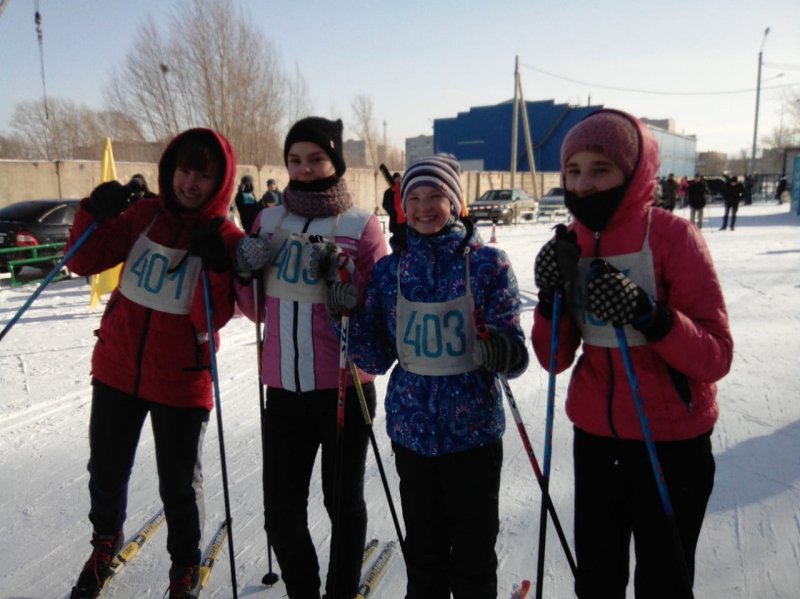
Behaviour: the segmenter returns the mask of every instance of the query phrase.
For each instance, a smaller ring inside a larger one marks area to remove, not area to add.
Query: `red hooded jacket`
[[[711,431],[718,417],[715,383],[728,373],[732,361],[733,345],[723,296],[710,254],[701,232],[687,221],[667,211],[651,208],[659,161],[657,144],[647,128],[632,119],[641,134],[638,162],[623,200],[600,236],[576,221],[569,227],[576,232],[583,257],[609,257],[639,251],[645,239],[649,211],[651,212],[650,245],[653,255],[658,300],[667,304],[674,315],[673,327],[662,340],[629,348],[655,441],[684,440]],[[641,440],[642,434],[619,348],[600,347],[583,343],[583,351],[572,373],[566,403],[567,414],[575,425],[586,432],[601,436]],[[579,329],[568,310],[562,308],[559,326],[557,373],[572,365],[582,341]],[[538,360],[545,369],[549,366],[551,322],[536,309],[531,340]]]
[[[147,235],[152,241],[172,248],[185,249],[189,244],[189,234],[195,225],[208,222],[218,216],[225,218],[220,230],[230,255],[244,233],[226,217],[234,185],[236,158],[233,148],[223,136],[208,129],[193,129],[180,134],[167,146],[159,164],[159,196],[136,202],[119,216],[100,223],[68,265],[70,269],[80,275],[96,274],[126,260],[139,235],[149,227]],[[177,407],[213,407],[212,382],[203,284],[201,279],[196,285],[189,315],[172,314],[145,307],[130,300],[117,289],[111,295],[102,318],[92,359],[92,374],[98,380],[114,388],[146,400]],[[212,136],[219,144],[225,159],[221,186],[215,195],[195,212],[180,211],[171,193],[178,140],[195,135]],[[218,331],[232,317],[234,309],[231,269],[221,273],[209,272],[210,277],[216,347],[220,347]],[[85,199],[76,216],[67,247],[71,247],[94,220],[94,216],[84,209]]]

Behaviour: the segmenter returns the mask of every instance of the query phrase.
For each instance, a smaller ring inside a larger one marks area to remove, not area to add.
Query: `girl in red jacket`
[[[566,299],[558,324],[557,373],[571,366],[582,344],[582,354],[573,368],[565,408],[574,425],[576,592],[580,598],[624,599],[627,587],[630,539],[634,536],[636,561],[634,584],[637,599],[686,596],[678,557],[662,507],[613,325],[623,326],[672,506],[689,573],[693,581],[695,549],[714,479],[715,464],[711,451],[711,433],[718,416],[715,385],[730,369],[733,347],[722,292],[703,236],[691,224],[667,211],[651,209],[658,159],[657,143],[646,127],[628,113],[601,109],[580,122],[566,135],[561,152],[562,177],[574,223],[543,246],[535,261],[535,277],[540,300],[534,315],[533,346],[540,364],[548,367],[554,293],[558,289]]]
[[[171,557],[170,598],[194,597],[199,590],[198,569],[204,509],[201,462],[202,443],[213,402],[207,319],[201,270],[210,268],[214,334],[219,348],[217,331],[231,318],[234,308],[230,254],[243,233],[225,218],[234,183],[236,157],[227,139],[208,129],[192,129],[177,136],[167,147],[159,163],[159,196],[137,201],[128,207],[129,190],[116,182],[102,183],[80,204],[68,246],[72,245],[95,220],[99,225],[70,262],[69,269],[81,275],[97,274],[123,261],[119,287],[112,293],[102,318],[92,359],[93,395],[89,428],[90,456],[88,467],[94,549],[71,593],[73,598],[96,597],[109,575],[109,563],[122,544],[127,502],[127,487],[141,430],[148,413],[152,424],[160,492],[168,525],[167,548]]]

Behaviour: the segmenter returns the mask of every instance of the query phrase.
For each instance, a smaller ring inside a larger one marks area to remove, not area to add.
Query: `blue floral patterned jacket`
[[[423,456],[438,456],[489,445],[500,439],[505,429],[505,420],[500,389],[493,374],[482,368],[458,375],[434,376],[415,374],[406,370],[398,363],[391,372],[385,402],[388,435],[393,441]],[[399,267],[402,296],[415,302],[441,302],[465,295],[465,253],[458,251],[467,234],[464,226],[456,222],[446,233],[433,237],[419,236],[409,227],[406,252],[394,253],[383,258],[374,266],[363,306],[352,316],[348,352],[355,363],[367,373],[384,374],[397,361],[396,328],[397,271]],[[476,308],[484,312],[486,324],[511,333],[524,346],[524,334],[520,326],[520,301],[516,278],[506,254],[501,250],[483,245],[478,233],[469,238],[470,282]]]

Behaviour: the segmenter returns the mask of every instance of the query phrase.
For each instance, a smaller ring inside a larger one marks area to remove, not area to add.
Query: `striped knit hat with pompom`
[[[451,154],[441,153],[433,156],[416,161],[405,171],[401,185],[402,205],[404,212],[406,208],[406,200],[409,193],[418,186],[429,186],[439,188],[450,200],[453,215],[458,216],[463,215],[463,193],[460,178],[460,166],[458,160]]]

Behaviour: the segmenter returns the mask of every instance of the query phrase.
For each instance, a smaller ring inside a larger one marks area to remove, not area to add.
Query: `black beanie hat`
[[[346,167],[343,156],[342,140],[343,126],[341,119],[333,121],[320,117],[308,117],[298,121],[292,126],[287,135],[284,146],[284,161],[288,166],[288,154],[291,147],[294,143],[304,141],[313,142],[322,148],[330,158],[335,168],[336,176],[340,177],[344,174]]]

